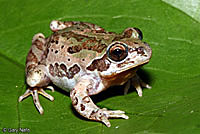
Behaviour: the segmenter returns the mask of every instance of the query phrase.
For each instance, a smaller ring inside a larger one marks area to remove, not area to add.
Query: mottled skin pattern
[[[51,82],[63,89],[70,92],[72,103],[77,112],[83,116],[89,119],[103,122],[108,127],[112,126],[107,118],[121,118],[128,119],[128,117],[124,111],[116,110],[108,110],[105,108],[102,109],[95,105],[89,96],[97,94],[111,86],[126,84],[125,89],[126,94],[131,84],[136,88],[139,96],[142,96],[142,90],[141,86],[148,88],[152,88],[140,79],[136,73],[137,69],[150,61],[152,50],[147,43],[142,42],[142,34],[140,30],[136,28],[127,28],[120,34],[105,31],[104,29],[96,25],[90,23],[76,22],[71,22],[51,21],[50,28],[54,33],[46,39],[42,33],[36,34],[33,38],[31,48],[27,56],[26,65],[26,81],[29,87],[23,95],[19,97],[19,101],[22,101],[27,96],[32,95],[33,97],[34,103],[40,113],[43,114],[43,109],[38,98],[38,92],[52,101],[55,99],[43,90],[45,88],[49,88],[54,91],[53,87],[47,85]]]

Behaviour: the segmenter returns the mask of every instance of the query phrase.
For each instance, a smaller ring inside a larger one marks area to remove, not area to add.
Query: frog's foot
[[[34,103],[40,114],[43,114],[44,111],[40,103],[38,96],[38,94],[40,94],[52,101],[54,100],[54,97],[53,97],[44,91],[43,88],[28,88],[25,93],[21,96],[20,96],[18,101],[21,102],[22,100],[30,95],[32,95]],[[52,86],[47,86],[49,87],[45,87],[52,90],[53,93],[54,91],[54,90]]]
[[[153,88],[151,86],[142,81],[142,79],[136,74],[135,76],[126,83],[124,90],[124,94],[127,94],[131,84],[132,82],[132,84],[136,89],[137,92],[140,97],[142,97],[142,87],[150,89]]]
[[[97,88],[97,86],[92,84],[95,82],[89,79],[85,80],[86,79],[83,79],[79,82],[78,82],[76,86],[71,90],[70,95],[72,102],[72,104],[79,114],[91,120],[94,120],[102,122],[108,127],[112,126],[111,125],[108,119],[111,118],[121,118],[128,119],[128,116],[123,113],[125,113],[124,111],[116,110],[110,110],[104,109],[106,108],[101,109],[95,105],[89,96],[89,90],[96,90],[90,88]]]
[[[109,118],[121,118],[126,119],[130,118],[126,115],[125,116],[125,112],[120,110],[108,110],[105,108],[101,109],[97,109],[96,112],[94,109],[90,115],[90,119],[100,121],[104,123],[107,127],[110,127],[111,125],[108,119]]]

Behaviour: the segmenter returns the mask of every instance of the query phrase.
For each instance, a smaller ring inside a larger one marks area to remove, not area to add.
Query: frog
[[[124,90],[126,95],[131,86],[135,87],[137,92],[140,97],[142,96],[142,87],[151,89],[151,86],[142,81],[142,80],[136,73],[139,68],[150,61],[152,53],[152,49],[147,43],[142,41],[143,35],[140,29],[133,27],[126,28],[122,33],[109,32],[98,25],[86,22],[74,21],[67,21],[53,20],[50,24],[50,28],[52,33],[49,37],[45,37],[42,33],[35,34],[32,39],[32,44],[26,58],[25,76],[26,76],[27,89],[24,94],[19,97],[18,101],[20,102],[30,95],[32,96],[34,104],[40,114],[45,113],[40,103],[38,96],[40,94],[52,101],[55,98],[45,91],[45,89],[49,89],[54,92],[54,85],[70,93],[70,97],[74,108],[80,115],[88,119],[100,122],[108,127],[112,126],[109,120],[111,118],[117,118],[128,119],[129,117],[121,110],[109,110],[106,108],[101,108],[94,104],[90,96],[95,95],[113,86],[125,85]]]

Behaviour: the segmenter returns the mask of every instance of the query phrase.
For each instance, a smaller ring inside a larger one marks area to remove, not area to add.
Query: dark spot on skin
[[[105,71],[109,68],[110,64],[110,62],[106,59],[106,56],[104,56],[100,59],[96,59],[85,69],[92,71],[94,71],[96,69],[101,72],[104,71]],[[105,61],[107,60],[107,62]]]
[[[145,53],[144,52],[144,48],[143,47],[139,47],[135,49],[137,51],[137,55],[138,54],[144,55]]]
[[[89,117],[90,119],[94,119],[95,115],[97,112],[94,110],[93,110],[90,115]]]
[[[126,38],[130,38],[132,35],[133,30],[130,28],[131,29],[126,29],[128,30],[124,31],[124,37]]]
[[[67,68],[64,64],[60,64],[60,68],[65,72],[67,72]]]
[[[82,111],[86,110],[85,109],[85,106],[82,104],[80,104],[81,110]]]
[[[54,70],[55,75],[58,76],[59,74],[59,67],[58,69],[59,65],[58,63],[55,63]]]
[[[57,21],[58,25],[59,25],[63,24],[59,21]]]
[[[85,59],[82,59],[82,61],[85,61]]]
[[[32,46],[33,45],[35,45],[37,48],[38,49],[42,51],[43,51],[43,46],[44,46],[43,42],[37,39],[33,42]]]
[[[52,64],[50,64],[49,67],[49,72],[53,77],[54,75],[54,68]]]
[[[51,49],[51,52],[53,52],[53,49]]]
[[[99,109],[95,110],[93,110],[90,115],[89,118],[95,120],[100,120],[97,118],[97,114],[99,111]]]
[[[43,36],[40,35],[37,37],[41,38],[45,38]]]
[[[85,96],[82,100],[84,101],[82,102],[89,103],[90,101],[89,96]]]
[[[34,64],[31,64],[28,66],[26,66],[26,75],[27,73],[28,72],[33,69],[38,65]]]
[[[134,52],[134,49],[130,48],[129,47],[129,51],[128,49],[129,53],[130,53]]]
[[[40,63],[41,65],[45,65],[46,67],[46,59],[48,55],[49,51],[49,48],[46,48],[44,52],[41,56]]]
[[[56,55],[58,52],[58,50],[56,50],[55,53]]]
[[[89,93],[89,89],[86,89],[87,93]]]
[[[57,39],[55,43],[58,44],[58,40]]]
[[[134,44],[138,44],[138,42],[134,42]]]
[[[62,45],[61,48],[62,50],[64,47],[64,45]]]
[[[69,57],[68,60],[69,61],[70,61]]]
[[[78,45],[74,46],[68,47],[68,50],[67,51],[71,54],[75,53],[80,52],[82,48],[81,47],[80,45]]]
[[[28,54],[27,56],[26,63],[31,62],[37,63],[38,61],[37,57],[36,56],[32,51],[32,49],[31,49]]]
[[[73,92],[73,96],[77,95],[76,94],[76,89],[74,87]]]
[[[75,107],[78,103],[78,98],[76,96],[73,103],[73,104]]]
[[[75,76],[73,75],[76,75],[80,70],[80,69],[78,65],[76,63],[74,66],[69,69],[69,71],[68,75],[69,73],[68,78],[71,79]]]
[[[85,35],[76,34],[72,32],[66,32],[68,33],[63,33],[64,35],[62,36],[67,37],[71,37],[76,39],[78,43],[79,41],[80,43],[80,45],[77,45],[68,47],[67,51],[71,54],[80,52],[80,51],[84,49],[89,50],[95,51],[99,53],[100,53],[106,48],[107,48],[106,44],[100,42],[102,41],[100,40],[95,37],[89,37]],[[84,42],[83,40],[84,38]]]
[[[70,79],[72,79],[76,74],[80,72],[80,67],[76,64],[70,68],[69,67],[69,71],[67,71],[67,69],[66,65],[63,64],[63,63],[59,65],[58,63],[55,63],[54,67],[52,64],[50,64],[49,69],[50,74],[53,76],[63,77],[65,76]]]

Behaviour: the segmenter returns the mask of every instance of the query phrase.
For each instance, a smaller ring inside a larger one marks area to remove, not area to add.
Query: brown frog
[[[91,95],[95,95],[111,86],[126,84],[125,89],[126,94],[131,84],[136,88],[139,96],[142,96],[142,90],[141,86],[148,88],[152,88],[140,79],[136,73],[139,67],[149,62],[151,57],[152,51],[149,45],[142,41],[142,32],[136,28],[126,28],[120,35],[113,32],[107,32],[102,28],[94,24],[82,22],[75,22],[71,21],[67,22],[56,21],[52,21],[49,28],[54,32],[50,37],[46,38],[43,34],[39,33],[34,36],[32,40],[32,45],[26,59],[26,81],[29,87],[23,95],[19,97],[19,101],[22,101],[27,96],[32,95],[33,97],[34,103],[40,113],[43,114],[43,109],[38,98],[38,94],[42,94],[53,102],[54,98],[42,89],[47,88],[54,90],[52,86],[48,86],[51,82],[62,89],[70,92],[70,96],[74,107],[78,113],[86,118],[102,122],[108,127],[112,126],[107,118],[121,118],[128,119],[128,117],[123,110],[108,110],[105,108],[100,108],[94,104],[90,97]]]

